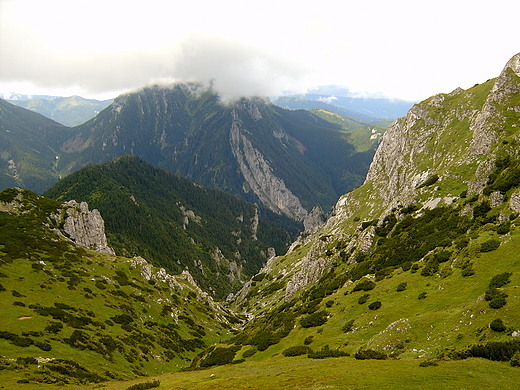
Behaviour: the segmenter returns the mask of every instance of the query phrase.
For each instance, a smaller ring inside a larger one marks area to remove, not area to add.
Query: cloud
[[[173,78],[184,81],[212,81],[215,89],[220,93],[224,100],[242,96],[266,96],[279,95],[287,91],[297,91],[302,90],[306,76],[311,70],[300,64],[256,46],[235,40],[206,36],[194,35],[181,42],[178,53],[173,58]]]
[[[336,96],[332,95],[327,97],[321,97],[317,100],[325,103],[330,104],[339,99]]]
[[[3,60],[0,58],[0,82],[28,81],[40,88],[64,88],[76,85],[88,95],[99,94],[109,91],[128,91],[161,80],[212,82],[215,89],[226,100],[242,96],[262,95],[267,96],[278,95],[284,92],[301,90],[305,76],[310,72],[306,67],[277,53],[256,45],[228,37],[205,34],[192,34],[168,45],[159,47],[142,47],[118,49],[116,36],[112,48],[91,49],[87,51],[77,50],[72,46],[69,50],[51,45],[46,41],[24,31],[18,31],[17,39],[2,41]]]

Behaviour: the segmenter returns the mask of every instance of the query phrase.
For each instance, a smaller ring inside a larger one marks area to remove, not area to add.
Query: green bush
[[[350,320],[342,327],[342,331],[345,333],[347,333],[353,330],[354,328],[354,320]]]
[[[492,299],[489,303],[489,306],[494,309],[499,309],[504,306],[507,303],[505,299],[506,298],[500,297]]]
[[[408,261],[406,262],[404,262],[401,266],[402,269],[404,273],[405,272],[411,269],[412,265],[412,262]]]
[[[33,344],[33,340],[29,338],[17,336],[15,336],[10,339],[11,343],[17,346],[24,347],[28,347]]]
[[[433,174],[421,184],[416,188],[421,188],[435,184],[439,179],[439,177],[437,174]]]
[[[320,326],[327,322],[329,314],[328,312],[324,311],[318,311],[306,317],[305,317],[300,320],[300,324],[305,328]]]
[[[361,349],[354,355],[355,358],[359,360],[364,360],[373,359],[384,360],[388,357],[385,353],[374,350],[369,349],[365,350]]]
[[[399,284],[396,289],[397,292],[405,291],[407,287],[407,282],[403,282]]]
[[[496,288],[500,288],[506,285],[510,282],[510,278],[512,274],[511,272],[507,272],[493,276],[489,284],[489,289]]]
[[[439,267],[439,262],[435,259],[430,259],[425,265],[422,270],[421,273],[422,276],[431,276],[435,274],[438,271]]]
[[[492,287],[487,290],[484,297],[486,301],[492,301],[493,299],[500,298],[507,298],[507,294],[501,291],[496,288]]]
[[[304,345],[308,345],[312,343],[313,342],[313,338],[315,338],[311,335],[307,337],[306,337],[304,341]]]
[[[313,351],[310,347],[306,346],[294,346],[286,349],[281,353],[286,357],[290,357],[299,356],[312,353]]]
[[[279,343],[283,335],[279,333],[273,333],[265,331],[261,331],[253,336],[249,344],[256,346],[259,351],[265,351],[269,346],[274,345]]]
[[[361,296],[360,296],[358,300],[358,304],[363,304],[367,302],[370,296],[369,294],[365,294]]]
[[[425,299],[427,297],[427,293],[425,292],[423,292],[419,294],[418,297],[419,300]]]
[[[502,332],[506,330],[506,326],[504,325],[502,320],[499,318],[494,320],[489,325],[492,330],[496,332]]]
[[[206,356],[200,363],[200,367],[207,367],[219,365],[223,365],[231,363],[233,360],[237,351],[236,347],[225,348],[223,347],[217,347]]]
[[[497,233],[501,235],[506,234],[510,232],[510,222],[508,221],[506,221],[502,223],[497,227]]]
[[[256,347],[252,347],[243,352],[242,357],[243,358],[248,358],[252,356],[257,352],[257,348]]]
[[[438,365],[437,361],[433,360],[426,360],[422,362],[418,365],[421,367],[438,366]]]
[[[379,301],[375,301],[373,302],[367,306],[371,310],[378,310],[382,305],[383,304]]]
[[[51,344],[45,342],[35,341],[34,344],[37,347],[42,350],[47,352],[48,351],[52,350],[52,348]]]
[[[364,291],[369,291],[375,288],[376,287],[376,283],[370,280],[366,279],[365,280],[358,282],[354,287],[352,291],[354,292],[363,290]]]
[[[488,252],[496,250],[500,245],[500,241],[496,239],[489,239],[481,244],[481,252]]]
[[[133,385],[126,388],[126,390],[145,390],[157,387],[161,386],[160,385],[160,381],[158,380],[154,380],[150,382],[146,382]]]
[[[471,276],[475,274],[475,272],[470,262],[469,264],[465,266],[462,270],[461,276],[466,277]]]
[[[466,356],[473,357],[479,357],[491,360],[498,361],[510,361],[517,353],[520,349],[520,340],[512,340],[508,341],[491,342],[481,345],[474,345],[466,351]]]
[[[512,357],[510,361],[510,365],[514,367],[520,367],[520,351],[516,351]]]

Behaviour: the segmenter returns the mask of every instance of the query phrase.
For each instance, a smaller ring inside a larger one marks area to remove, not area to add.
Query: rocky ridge
[[[504,148],[512,155],[517,155],[514,146],[520,139],[516,129],[519,123],[520,103],[518,99],[520,88],[520,52],[508,62],[499,77],[465,90],[458,88],[449,94],[439,94],[413,106],[405,117],[397,119],[389,126],[376,152],[363,186],[341,197],[334,208],[333,214],[322,227],[313,234],[302,234],[290,248],[286,257],[276,259],[260,272],[271,272],[274,278],[283,277],[286,299],[315,282],[338,261],[340,252],[349,254],[350,263],[360,253],[367,252],[374,245],[375,227],[383,225],[385,216],[396,210],[413,209],[433,209],[439,206],[451,204],[462,196],[482,196],[500,150]],[[485,197],[495,208],[504,201],[502,194],[496,191]],[[517,212],[520,196],[520,190],[508,199],[510,209]],[[288,256],[294,264],[288,272],[286,267],[277,266],[277,262],[287,262]],[[331,246],[338,242],[346,242],[341,251],[331,251]],[[303,256],[298,254],[298,248],[309,247]],[[511,141],[500,142],[508,133]],[[470,205],[465,212],[473,212]]]

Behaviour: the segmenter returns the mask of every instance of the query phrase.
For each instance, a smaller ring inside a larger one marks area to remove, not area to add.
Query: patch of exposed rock
[[[282,179],[273,174],[273,170],[269,163],[260,152],[255,148],[245,135],[246,131],[242,128],[243,124],[238,115],[237,108],[233,109],[233,120],[230,131],[230,140],[231,148],[247,185],[260,200],[264,204],[273,211],[279,214],[284,214],[301,222],[307,214],[298,197],[293,194],[287,187]],[[253,110],[255,112],[252,107],[248,107],[249,111]]]
[[[64,233],[73,241],[78,245],[100,252],[115,255],[114,250],[108,246],[105,233],[104,221],[99,211],[95,209],[90,211],[86,202],[77,203],[74,199],[65,203],[66,207],[65,212],[63,228]]]

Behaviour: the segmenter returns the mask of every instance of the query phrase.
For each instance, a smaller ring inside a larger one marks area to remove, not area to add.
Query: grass
[[[132,385],[158,379],[161,384],[158,389],[178,390],[185,389],[211,390],[216,389],[278,389],[419,389],[424,390],[433,389],[517,389],[520,378],[520,369],[512,367],[506,363],[493,362],[482,359],[469,359],[461,361],[440,361],[437,366],[419,367],[419,360],[365,360],[361,361],[348,357],[317,360],[300,357],[286,358],[279,355],[260,362],[248,362],[240,364],[215,367],[207,370],[180,372],[165,374],[151,378],[145,378],[124,382],[109,382],[97,385],[79,386],[66,386],[71,390],[87,390],[98,388],[109,390],[124,390]],[[6,388],[20,388],[24,390],[32,390],[46,388],[55,388],[47,385],[16,384],[15,377],[2,379],[2,385]]]

